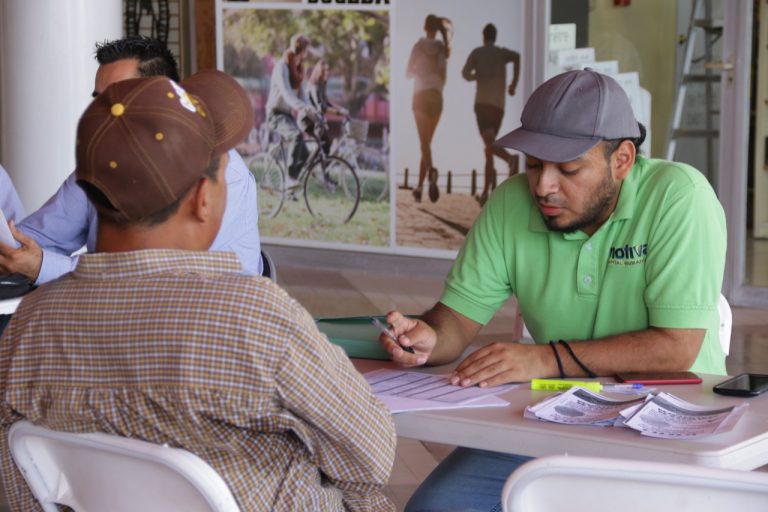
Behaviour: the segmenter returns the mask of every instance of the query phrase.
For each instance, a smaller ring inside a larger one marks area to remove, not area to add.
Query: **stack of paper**
[[[717,409],[713,409],[689,403],[671,394],[662,392],[653,397],[643,404],[622,411],[621,425],[640,431],[644,435],[662,438],[690,438],[723,433],[732,430],[745,411],[748,404],[744,404]]]
[[[646,396],[630,400],[616,400],[579,387],[574,387],[565,392],[554,395],[535,405],[527,407],[523,417],[566,424],[626,427],[637,430],[643,435],[670,439],[691,438],[722,433],[731,431],[749,404],[716,409],[699,406],[685,401],[668,393],[650,394]]]
[[[618,400],[606,397],[581,387],[572,387],[566,392],[554,395],[535,405],[527,407],[524,413],[524,417],[560,423],[569,424],[604,426],[613,426],[616,420],[620,418],[620,412],[633,405],[641,404],[645,400],[645,396],[628,400]]]
[[[421,410],[505,406],[510,403],[494,395],[511,390],[515,385],[507,385],[485,388],[475,386],[467,387],[456,386],[451,384],[448,375],[435,375],[411,371],[384,369],[380,369],[363,374],[377,397],[389,408],[392,413]]]

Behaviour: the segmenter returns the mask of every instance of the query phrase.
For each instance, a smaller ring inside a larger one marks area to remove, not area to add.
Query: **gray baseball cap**
[[[495,145],[514,149],[544,161],[563,162],[574,160],[589,150],[602,140],[633,138],[640,137],[640,130],[628,98],[621,86],[613,78],[588,69],[569,71],[552,78],[537,88],[527,101],[521,116],[521,126],[497,140]]]

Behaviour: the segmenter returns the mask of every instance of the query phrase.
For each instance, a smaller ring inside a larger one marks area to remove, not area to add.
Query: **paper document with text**
[[[674,439],[699,437],[731,431],[745,411],[748,404],[715,409],[696,405],[685,401],[671,394],[662,392],[655,396],[641,407],[623,414],[624,418],[623,424],[638,431],[647,436]]]
[[[508,405],[508,402],[495,396],[514,388],[517,384],[510,384],[501,386],[482,388],[476,386],[466,387],[451,385],[448,375],[435,375],[403,370],[380,369],[364,374],[374,393],[389,407],[392,412],[401,412],[413,410],[500,406]]]
[[[1,208],[0,210],[0,242],[11,247],[16,248],[20,247],[20,244],[14,239],[12,235],[6,218]]]
[[[566,424],[581,425],[625,427],[639,431],[642,435],[670,439],[682,439],[699,437],[723,433],[732,430],[745,411],[748,404],[718,408],[707,407],[690,403],[668,393],[650,394],[630,400],[617,400],[580,387],[573,387],[566,392],[555,394],[536,404],[526,408],[523,416],[527,418]]]
[[[545,420],[558,423],[603,426],[613,426],[616,419],[620,417],[620,412],[630,406],[641,403],[646,399],[644,396],[628,400],[624,399],[619,400],[609,398],[581,387],[573,387],[567,391],[553,396],[532,406],[527,407],[524,416],[529,418]]]

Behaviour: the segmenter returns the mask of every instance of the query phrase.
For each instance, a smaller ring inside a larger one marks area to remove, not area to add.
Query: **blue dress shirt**
[[[97,212],[75,180],[73,172],[54,195],[38,210],[19,223],[19,228],[38,242],[44,251],[40,272],[36,284],[42,284],[74,269],[79,257],[72,254],[85,246],[91,253],[95,247],[97,228]],[[230,150],[225,176],[227,187],[227,203],[219,232],[209,250],[236,252],[245,274],[260,275],[263,267],[261,259],[258,225],[257,191],[255,180],[236,150]]]
[[[13,220],[18,223],[26,216],[26,211],[22,204],[14,186],[10,178],[4,168],[0,164],[0,205],[7,220]]]

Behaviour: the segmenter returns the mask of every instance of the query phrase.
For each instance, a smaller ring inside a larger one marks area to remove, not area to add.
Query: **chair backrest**
[[[197,456],[185,450],[101,433],[75,434],[54,431],[24,421],[13,424],[9,431],[8,440],[13,459],[45,512],[57,512],[57,504],[67,505],[77,512],[111,511],[116,512],[138,511],[149,512],[175,510],[207,512],[239,512],[239,508],[227,485],[212,467]]]
[[[723,351],[726,356],[729,354],[730,343],[732,327],[732,312],[729,304],[726,298],[720,293],[718,304],[719,320],[720,323],[719,332],[720,343]]]
[[[508,479],[502,491],[502,511],[507,512],[582,512],[641,512],[718,512],[734,510],[741,512],[768,511],[768,473],[709,468],[686,465],[640,461],[571,456],[549,456],[522,464]]]
[[[263,266],[262,276],[269,278],[275,283],[277,283],[277,270],[275,266],[274,262],[267,252],[261,249],[261,255]]]

